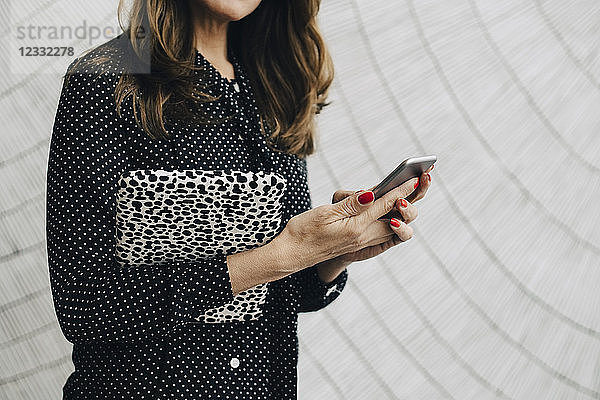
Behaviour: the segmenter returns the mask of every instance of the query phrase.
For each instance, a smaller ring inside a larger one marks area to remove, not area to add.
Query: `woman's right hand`
[[[394,210],[397,199],[408,197],[415,189],[419,178],[413,178],[373,202],[373,191],[363,191],[350,196],[334,204],[320,206],[297,215],[290,219],[286,227],[273,241],[278,241],[287,251],[288,259],[294,270],[300,270],[318,263],[327,260],[371,246],[387,242],[395,235],[399,236],[401,240],[408,240],[412,235],[412,228],[405,224],[401,225],[401,229],[392,230],[388,221],[379,219]]]
[[[390,241],[396,235],[402,241],[408,240],[412,235],[412,228],[403,222],[393,230],[386,215],[394,210],[397,200],[408,197],[415,189],[419,178],[413,178],[374,201],[372,191],[361,191],[333,204],[319,206],[291,218],[284,229],[273,240],[262,246],[227,256],[227,261],[233,293],[237,294],[260,283],[274,281],[327,260]],[[404,212],[407,223],[416,216],[416,209],[409,203]]]

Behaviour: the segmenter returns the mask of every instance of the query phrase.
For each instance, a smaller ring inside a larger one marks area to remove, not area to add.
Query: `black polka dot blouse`
[[[330,284],[320,280],[315,266],[233,295],[225,256],[265,244],[282,230],[289,218],[311,207],[305,159],[268,149],[258,124],[258,111],[248,77],[232,50],[227,51],[235,69],[235,80],[227,80],[197,51],[196,62],[207,72],[198,83],[209,84],[208,92],[222,98],[202,105],[214,117],[234,116],[220,124],[196,125],[175,122],[168,139],[154,140],[136,125],[130,102],[125,102],[120,115],[116,114],[113,93],[125,58],[113,39],[81,57],[81,66],[98,57],[109,57],[112,68],[102,74],[90,70],[72,75],[63,85],[51,139],[47,175],[47,249],[52,293],[59,324],[67,340],[74,344],[72,357],[75,369],[63,387],[64,399],[296,399],[297,367],[297,313],[316,311],[331,303],[342,291],[348,278],[346,269]]]

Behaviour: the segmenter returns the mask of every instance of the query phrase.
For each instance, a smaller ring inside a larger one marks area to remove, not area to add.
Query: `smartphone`
[[[412,178],[419,176],[436,162],[437,158],[435,155],[429,155],[425,156],[408,158],[403,161],[373,189],[375,199],[379,198],[388,192]]]

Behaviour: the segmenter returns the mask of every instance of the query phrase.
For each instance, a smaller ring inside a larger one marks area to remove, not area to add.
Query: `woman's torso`
[[[66,398],[78,398],[82,395],[94,397],[93,392],[100,393],[107,397],[128,395],[132,398],[182,398],[191,399],[215,396],[219,398],[283,398],[295,396],[297,350],[296,327],[299,291],[293,274],[283,279],[269,283],[260,317],[252,320],[217,323],[193,323],[179,326],[167,336],[137,343],[117,344],[76,344],[72,352],[76,370],[65,386]],[[127,162],[123,164],[121,175],[134,170],[157,171],[246,171],[274,173],[284,178],[287,184],[282,200],[281,229],[290,217],[311,208],[304,161],[293,155],[276,152],[267,148],[259,130],[255,105],[250,86],[238,63],[234,64],[239,92],[216,71],[201,54],[197,52],[197,63],[208,68],[212,78],[218,85],[212,90],[224,93],[224,98],[206,107],[218,118],[236,110],[237,114],[233,120],[216,126],[177,124],[168,140],[153,140],[136,125],[130,104],[125,104],[121,118],[113,123],[123,124],[127,146]],[[119,177],[114,177],[111,184],[115,184]]]

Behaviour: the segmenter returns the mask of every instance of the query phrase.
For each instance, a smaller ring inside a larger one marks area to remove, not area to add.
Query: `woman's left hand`
[[[323,281],[331,281],[347,266],[353,262],[366,260],[374,257],[402,242],[408,240],[397,235],[393,235],[388,241],[377,245],[369,246],[354,252],[344,254],[332,259],[319,264],[319,272]],[[419,184],[416,189],[405,198],[397,200],[393,211],[380,218],[387,219],[395,218],[400,220],[407,224],[415,220],[418,214],[417,208],[412,204],[424,197],[431,184],[431,177],[429,173],[433,168],[433,165],[421,175],[419,180]],[[336,203],[353,194],[357,193],[357,191],[339,190],[333,194],[332,203]],[[374,187],[369,189],[371,191]]]

